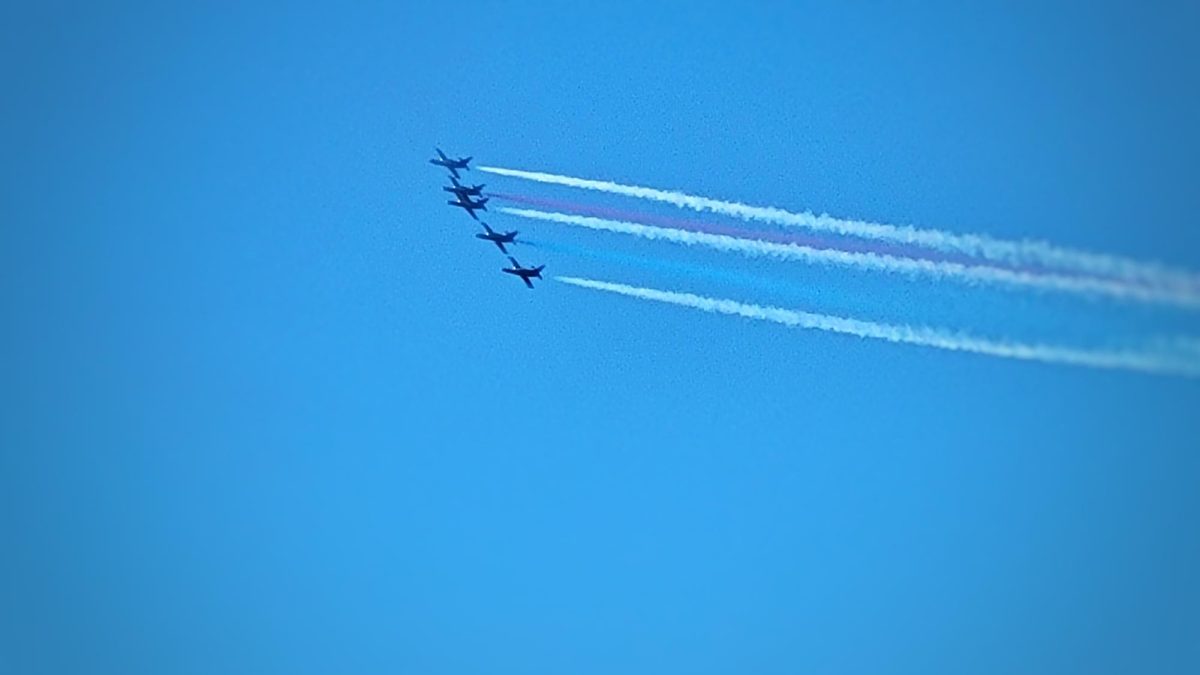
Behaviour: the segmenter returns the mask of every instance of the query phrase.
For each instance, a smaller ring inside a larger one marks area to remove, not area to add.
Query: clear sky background
[[[443,198],[440,172],[426,163],[435,144],[480,162],[617,180],[858,218],[1036,238],[1200,269],[1196,179],[1200,10],[1190,2],[794,4],[451,3],[259,4],[172,10],[157,3],[48,3],[0,10],[3,101],[0,261],[4,395],[0,423],[0,673],[481,673],[1200,673],[1200,385],[1195,381],[1014,362],[817,334],[583,291],[547,280],[531,293],[497,270],[505,262]],[[1078,340],[1199,328],[1196,317],[1073,300],[950,288],[846,271],[753,264],[493,216],[489,222],[561,248],[516,252],[551,273],[581,274],[875,319],[925,321],[987,333]],[[679,271],[685,263],[773,279],[767,290]],[[489,187],[558,198],[565,193],[489,176]],[[610,198],[573,194],[605,206],[649,208]]]

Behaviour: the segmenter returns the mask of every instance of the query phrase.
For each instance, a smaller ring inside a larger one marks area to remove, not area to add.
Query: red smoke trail
[[[488,192],[489,196],[505,201],[582,215],[663,227],[691,232],[715,234],[774,243],[799,245],[821,250],[871,254],[926,261],[955,263],[974,268],[987,268],[1038,275],[1048,275],[1081,279],[1099,279],[1152,290],[1163,288],[1157,285],[1131,281],[1118,281],[1106,276],[1075,273],[1053,272],[1039,266],[1016,266],[997,264],[982,264],[978,258],[963,255],[941,254],[922,247],[855,239],[833,239],[801,234],[748,230],[717,224],[584,204],[568,201],[505,193]]]
[[[583,215],[631,222],[699,233],[715,234],[774,243],[798,245],[820,250],[830,250],[855,253],[866,253],[939,262],[954,262],[975,267],[981,267],[977,259],[961,256],[931,254],[927,249],[855,240],[833,240],[817,236],[778,232],[754,231],[717,224],[576,203],[567,201],[502,193],[488,192],[489,196],[506,201]],[[992,268],[1011,269],[990,264]]]

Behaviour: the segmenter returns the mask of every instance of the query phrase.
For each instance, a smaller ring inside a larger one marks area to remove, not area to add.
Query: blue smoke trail
[[[543,241],[521,240],[522,244],[544,251],[630,266],[635,266],[666,273],[676,273],[770,291],[798,291],[811,292],[811,287],[801,284],[732,270],[608,250],[604,250]]]
[[[541,240],[522,240],[518,243],[550,253],[657,272],[667,276],[681,276],[764,293],[778,302],[801,301],[804,306],[836,313],[846,311],[865,312],[883,319],[901,323],[914,321],[914,313],[928,321],[941,322],[952,316],[962,320],[963,302],[957,294],[923,294],[919,303],[880,296],[873,287],[855,286],[848,290],[841,286],[835,293],[826,282],[800,281],[774,276],[770,270],[742,270],[663,258],[658,256]],[[1076,341],[1107,348],[1144,347],[1144,325],[1134,326],[1112,317],[1108,312],[1080,314],[1077,307],[1048,306],[1049,316],[1040,311],[1036,318],[1027,315],[1025,307],[1014,308],[1006,296],[996,296],[980,304],[981,297],[970,302],[970,320],[983,325],[984,329],[1035,339],[1049,328]],[[1176,335],[1177,331],[1190,332],[1191,326],[1163,325],[1158,330],[1167,332],[1153,346],[1156,351],[1173,353],[1182,358],[1200,358],[1200,340]],[[1142,316],[1143,323],[1151,317]]]

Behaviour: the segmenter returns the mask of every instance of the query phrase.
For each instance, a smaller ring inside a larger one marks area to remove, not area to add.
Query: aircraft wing
[[[534,286],[531,281],[528,277],[522,276],[521,278],[525,283],[528,288],[532,289],[535,287]]]

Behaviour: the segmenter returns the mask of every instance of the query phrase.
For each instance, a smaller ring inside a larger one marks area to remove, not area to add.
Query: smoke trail
[[[726,252],[733,252],[752,257],[766,257],[912,275],[922,275],[940,279],[955,279],[970,283],[985,283],[1009,286],[1025,286],[1063,292],[1105,295],[1126,300],[1167,303],[1194,308],[1200,307],[1200,297],[1095,278],[1033,273],[989,266],[967,265],[955,262],[908,258],[881,254],[845,251],[764,241],[698,231],[684,231],[629,222],[568,214],[502,207],[498,210],[509,215],[631,235],[651,240],[667,241],[692,246],[703,246]]]
[[[711,313],[731,315],[797,327],[913,345],[1021,360],[1109,369],[1129,370],[1161,375],[1200,377],[1200,363],[1195,359],[1183,360],[1149,352],[1129,350],[1087,350],[1042,344],[1031,344],[988,340],[964,334],[927,327],[884,324],[841,317],[738,302],[733,300],[710,298],[693,294],[661,290],[575,277],[554,277],[559,281],[579,287],[609,292],[636,298],[688,307]]]
[[[749,221],[760,221],[864,238],[896,242],[988,259],[993,261],[1019,265],[1033,264],[1140,282],[1194,292],[1200,289],[1200,276],[1158,264],[1060,247],[1046,242],[1029,240],[1007,241],[976,234],[958,234],[937,230],[837,218],[805,212],[796,213],[773,207],[761,207],[691,195],[687,193],[537,172],[485,166],[479,170],[493,174],[656,201],[703,212],[708,211]]]
[[[771,291],[783,291],[806,292],[811,291],[811,286],[790,281],[760,276],[744,272],[735,268],[727,268],[626,253],[616,251],[577,246],[540,240],[536,241],[524,240],[524,245],[540,250],[621,265],[635,266],[667,273],[679,274]]]
[[[969,256],[948,254],[915,247],[909,247],[871,240],[837,239],[793,232],[758,230],[748,230],[710,222],[699,222],[692,220],[547,198],[505,193],[488,192],[489,196],[501,200],[538,208],[544,211],[568,212],[574,215],[583,215],[614,220],[621,220],[673,229],[721,234],[740,238],[806,246],[818,249],[834,249],[849,252],[872,253],[900,257],[959,262],[966,265],[977,265],[978,260]],[[1033,271],[1030,267],[1024,271]]]

